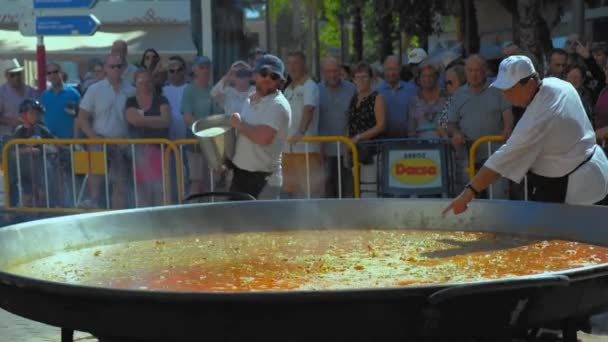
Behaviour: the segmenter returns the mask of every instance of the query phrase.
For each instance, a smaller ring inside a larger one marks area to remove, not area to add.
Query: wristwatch
[[[465,188],[467,188],[473,192],[476,198],[477,197],[480,195],[480,191],[476,190],[472,185],[471,183],[467,183],[465,186]]]

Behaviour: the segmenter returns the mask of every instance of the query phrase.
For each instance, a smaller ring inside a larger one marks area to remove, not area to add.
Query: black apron
[[[590,160],[593,156],[595,152],[595,147],[593,152],[582,162],[574,169],[561,177],[547,177],[536,174],[530,171],[527,174],[527,187],[529,200],[543,202],[564,203],[566,198],[567,191],[569,180],[569,176]]]

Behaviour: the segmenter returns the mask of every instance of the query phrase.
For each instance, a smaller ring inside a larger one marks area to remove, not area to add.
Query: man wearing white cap
[[[608,192],[608,161],[602,149],[597,146],[595,134],[578,95],[572,85],[557,78],[549,77],[541,81],[530,59],[524,56],[510,56],[500,64],[498,77],[492,86],[502,90],[506,99],[515,105],[526,109],[521,119],[506,143],[487,160],[482,168],[461,193],[443,212],[452,210],[456,215],[467,210],[467,204],[491,184],[495,182],[502,176],[519,183],[528,173],[528,193],[530,199],[536,201],[575,204],[593,204],[603,199]]]

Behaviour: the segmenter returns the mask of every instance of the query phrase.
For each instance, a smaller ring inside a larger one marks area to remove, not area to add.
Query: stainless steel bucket
[[[198,139],[202,154],[207,166],[212,169],[219,170],[224,163],[226,159],[231,160],[233,159],[236,141],[236,130],[229,125],[229,115],[218,114],[220,115],[214,115],[198,120],[194,122],[191,129],[194,136]]]

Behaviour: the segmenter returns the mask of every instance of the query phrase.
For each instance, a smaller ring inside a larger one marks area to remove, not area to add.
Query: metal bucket
[[[232,160],[234,155],[236,140],[236,130],[229,125],[229,116],[221,114],[214,115],[198,120],[194,122],[191,129],[194,136],[198,139],[202,154],[207,166],[212,169],[219,170],[226,160]]]

